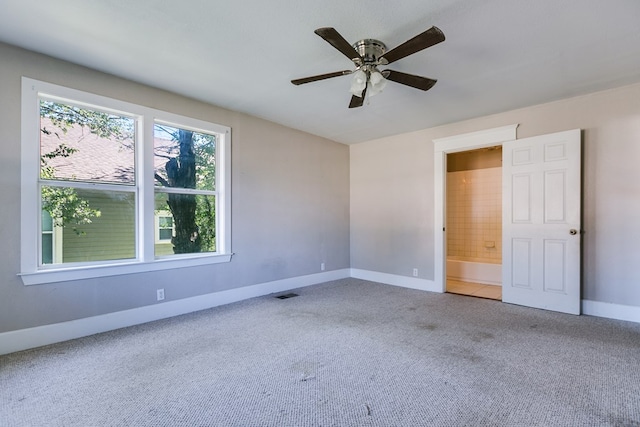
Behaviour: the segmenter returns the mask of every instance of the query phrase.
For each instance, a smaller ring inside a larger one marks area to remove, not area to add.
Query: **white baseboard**
[[[81,319],[13,331],[0,333],[0,355],[42,346],[148,322],[185,314],[247,299],[349,277],[350,269],[342,269],[270,282],[167,302]]]
[[[414,289],[442,293],[442,289],[438,286],[437,287],[433,280],[420,279],[416,278],[390,274],[358,269],[351,269],[351,277],[391,285]]]
[[[432,280],[421,279],[358,269],[344,269],[280,280],[188,298],[156,304],[108,314],[8,332],[0,333],[0,355],[42,346],[148,322],[176,316],[256,297],[350,277],[391,285],[420,290],[441,293],[442,289]],[[582,300],[582,314],[640,323],[640,307],[607,303],[587,300]]]
[[[434,292],[442,293],[442,289],[432,280],[428,280],[389,274],[366,270],[356,269],[351,269],[351,277],[381,283],[409,288]],[[631,306],[586,300],[582,300],[582,314],[618,320],[640,323],[640,307],[636,306]]]
[[[636,306],[629,306],[595,301],[587,300],[582,300],[582,314],[613,319],[640,323],[640,307]]]

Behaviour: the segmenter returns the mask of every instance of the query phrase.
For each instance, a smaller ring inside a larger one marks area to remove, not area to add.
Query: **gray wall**
[[[4,147],[0,156],[0,180],[4,187],[0,216],[3,244],[0,248],[0,333],[155,304],[155,289],[163,286],[168,301],[319,272],[320,262],[325,262],[328,270],[351,268],[408,276],[418,267],[420,279],[433,279],[434,266],[433,229],[433,139],[517,123],[519,138],[578,128],[584,129],[583,250],[583,299],[640,307],[640,270],[636,265],[640,255],[640,223],[636,220],[640,211],[640,182],[637,163],[640,158],[640,84],[359,144],[350,147],[261,120],[0,43],[0,143]],[[20,88],[22,75],[232,127],[233,258],[230,263],[182,269],[25,287],[19,278],[20,158]]]
[[[583,129],[583,227],[586,231],[583,237],[583,299],[640,307],[640,223],[637,219],[640,214],[640,84],[611,90],[466,121],[449,125],[367,142],[351,146],[351,267],[411,277],[411,268],[419,268],[420,278],[434,279],[433,254],[434,176],[432,139],[519,123],[518,138],[528,137],[578,128]]]
[[[9,331],[125,310],[156,303],[155,288],[164,287],[167,301],[320,272],[320,263],[325,261],[327,270],[349,268],[349,150],[347,146],[245,115],[216,107],[0,43],[0,143],[3,148],[0,158],[0,181],[3,186],[3,199],[0,205],[0,224],[3,244],[0,251],[0,332]],[[43,285],[24,286],[18,275],[20,267],[20,130],[21,76],[33,78],[232,127],[232,249],[235,254],[231,262],[200,267]]]

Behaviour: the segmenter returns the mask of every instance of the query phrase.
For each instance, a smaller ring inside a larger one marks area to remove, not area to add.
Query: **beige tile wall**
[[[468,259],[485,259],[494,262],[501,262],[502,216],[502,202],[501,179],[502,167],[491,168],[447,173],[447,255],[460,257]]]

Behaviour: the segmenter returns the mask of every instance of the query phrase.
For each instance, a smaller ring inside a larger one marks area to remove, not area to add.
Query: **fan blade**
[[[400,72],[391,70],[385,70],[381,72],[387,80],[413,87],[421,90],[426,91],[433,87],[437,81],[437,80],[415,75]]]
[[[359,96],[353,95],[350,102],[349,107],[350,108],[355,108],[363,106],[363,105],[365,98],[367,87],[365,87],[362,92],[361,96]]]
[[[385,63],[389,64],[410,55],[439,43],[444,41],[445,37],[442,31],[434,26],[382,55],[379,59],[388,61]],[[384,65],[384,61],[380,62]]]
[[[338,31],[331,27],[325,27],[314,30],[314,32],[321,37],[344,55],[355,63],[358,59],[361,63],[362,59],[358,53],[338,32]]]
[[[350,74],[354,71],[348,70],[341,71],[329,73],[313,76],[297,79],[291,80],[294,85],[299,85],[303,84],[317,81]]]

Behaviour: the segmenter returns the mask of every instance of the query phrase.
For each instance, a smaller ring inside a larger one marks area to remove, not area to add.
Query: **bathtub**
[[[449,256],[446,262],[447,278],[454,280],[493,285],[501,286],[502,278],[502,266],[499,260],[471,258],[465,258]]]

